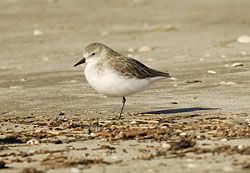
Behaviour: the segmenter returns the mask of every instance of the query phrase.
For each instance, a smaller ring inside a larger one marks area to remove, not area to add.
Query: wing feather
[[[122,75],[127,76],[130,78],[134,78],[141,79],[157,77],[170,77],[170,74],[166,72],[164,72],[158,71],[148,67],[140,62],[134,59],[126,57],[118,57],[119,60],[117,62],[117,58],[115,61],[113,58],[108,61],[107,64],[108,65]]]

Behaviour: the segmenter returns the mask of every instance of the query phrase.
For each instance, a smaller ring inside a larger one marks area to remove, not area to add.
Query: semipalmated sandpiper
[[[148,86],[154,82],[167,77],[170,77],[169,73],[163,72],[158,71],[148,67],[135,59],[124,56],[113,50],[107,46],[103,44],[99,43],[92,43],[84,48],[82,60],[75,64],[74,67],[84,63],[86,63],[85,72],[85,76],[88,82],[97,92],[105,95],[109,97],[122,97],[122,106],[120,111],[119,118],[120,120],[126,100],[125,97],[136,93],[145,90]]]

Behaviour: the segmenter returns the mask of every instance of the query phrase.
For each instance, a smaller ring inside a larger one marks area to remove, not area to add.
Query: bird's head
[[[86,62],[87,64],[90,61],[99,59],[103,57],[105,57],[108,52],[112,51],[112,49],[111,49],[107,46],[101,43],[92,43],[90,44],[84,48],[83,53],[83,57],[79,62],[74,65],[74,67],[75,67]]]

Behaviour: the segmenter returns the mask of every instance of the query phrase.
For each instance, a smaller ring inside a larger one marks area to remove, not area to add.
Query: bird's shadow
[[[220,108],[211,108],[195,107],[189,107],[191,108],[187,108],[171,109],[166,109],[153,111],[143,112],[139,114],[152,114],[156,115],[161,114],[168,114],[181,113],[185,113],[197,111],[212,110],[216,110]]]

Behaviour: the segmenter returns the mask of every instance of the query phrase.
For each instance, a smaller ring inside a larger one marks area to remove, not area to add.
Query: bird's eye
[[[96,54],[94,53],[90,54],[93,56]]]

